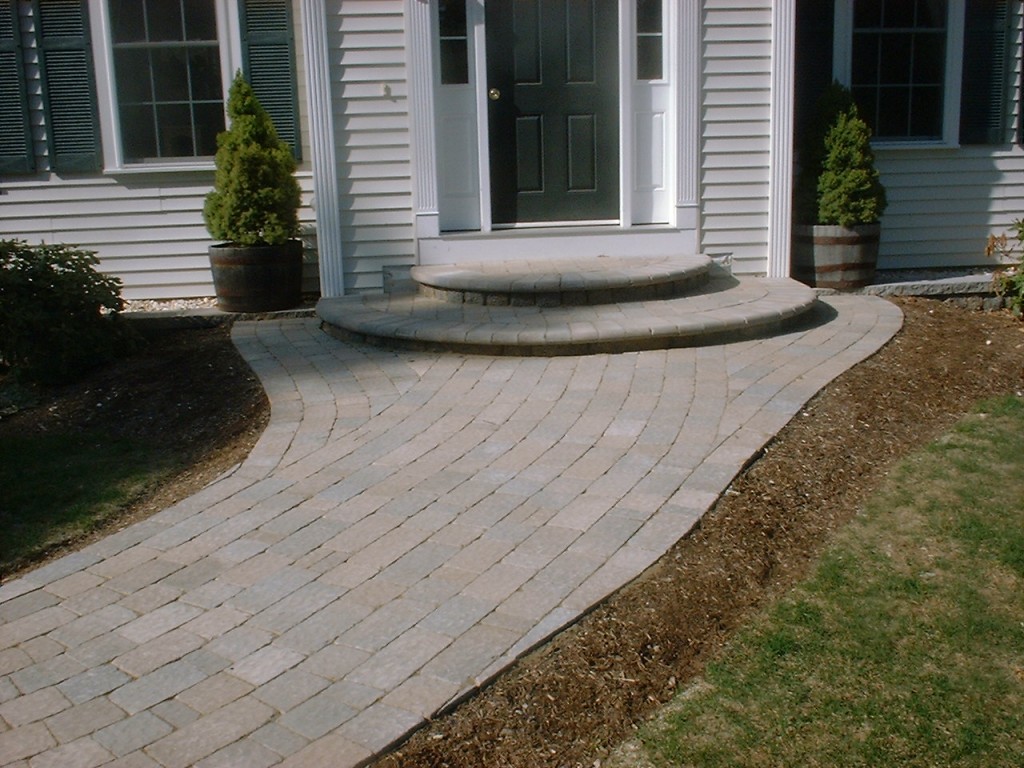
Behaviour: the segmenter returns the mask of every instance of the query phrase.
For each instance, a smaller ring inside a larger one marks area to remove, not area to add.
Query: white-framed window
[[[227,91],[236,71],[242,71],[274,123],[278,133],[301,160],[293,0],[15,0],[0,6],[0,174],[124,172],[212,168],[217,133],[224,128]]]
[[[872,128],[877,143],[892,144],[956,145],[959,140],[959,131],[964,33],[965,0],[835,0],[834,76],[850,87],[862,116]]]
[[[120,155],[125,164],[162,162],[211,158],[216,150],[216,135],[225,128],[223,64],[232,65],[230,58],[224,63],[215,0],[107,0],[114,103],[120,142]]]
[[[190,167],[212,167],[217,133],[224,130],[226,93],[233,72],[242,67],[239,4],[225,0],[88,0],[95,53],[97,92],[105,169],[109,171],[144,170]]]

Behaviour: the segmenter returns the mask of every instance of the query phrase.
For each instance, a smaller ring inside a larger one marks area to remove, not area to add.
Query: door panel
[[[502,0],[486,4],[487,41],[492,217],[495,224],[617,219],[619,195],[619,125],[617,1],[609,0]]]
[[[569,158],[568,179],[568,191],[592,192],[597,190],[598,161],[596,141],[597,137],[597,125],[593,115],[576,115],[568,117],[567,145],[565,151]]]
[[[516,119],[515,145],[516,155],[517,187],[521,192],[543,192],[543,116],[521,116]]]

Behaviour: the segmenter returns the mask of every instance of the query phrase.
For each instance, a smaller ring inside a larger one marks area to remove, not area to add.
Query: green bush
[[[259,102],[250,86],[238,72],[230,90],[228,103],[229,129],[218,135],[214,189],[206,198],[203,213],[207,228],[214,238],[241,246],[278,245],[296,237],[299,233],[298,210],[300,203],[300,188],[294,176],[296,162],[290,149],[278,136],[270,118]]]
[[[825,139],[825,156],[822,163],[822,171],[818,181],[818,221],[822,224],[832,224],[848,227],[859,224],[876,223],[886,208],[886,196],[874,164],[874,158],[870,143],[871,131],[865,122],[858,117],[856,107],[847,111],[840,113]]]
[[[797,209],[801,220],[811,223],[849,227],[854,225],[876,223],[881,217],[887,204],[885,191],[874,163],[874,156],[870,145],[871,129],[859,116],[856,105],[848,89],[834,82],[819,99],[817,120],[808,132],[807,141],[801,152],[801,171],[798,178]]]
[[[120,293],[121,284],[118,278],[97,272],[98,260],[93,253],[62,245],[29,246],[25,241],[0,240],[0,365],[27,379],[49,383],[69,381],[91,367],[111,360],[130,340],[129,330],[117,314],[124,306]]]
[[[796,180],[796,208],[797,218],[800,223],[816,223],[818,212],[818,183],[825,154],[825,138],[835,123],[840,113],[846,112],[855,106],[850,90],[834,81],[819,97],[807,126],[801,133],[799,144],[799,169]]]

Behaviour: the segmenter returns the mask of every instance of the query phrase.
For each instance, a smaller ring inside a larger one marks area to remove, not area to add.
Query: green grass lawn
[[[719,659],[642,734],[643,748],[655,766],[901,766],[1024,766],[1024,400],[1012,397],[986,403],[944,438],[904,461],[857,519],[839,534],[812,575],[764,614],[755,618]]]
[[[5,573],[58,546],[94,529],[113,516],[123,511],[132,500],[167,476],[171,466],[169,458],[156,449],[94,433],[79,434],[53,433],[40,436],[6,438],[0,442],[0,532],[0,573]]]

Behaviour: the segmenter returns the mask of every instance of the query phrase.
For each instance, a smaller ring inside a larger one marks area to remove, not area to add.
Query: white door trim
[[[688,250],[695,251],[698,245],[699,203],[699,102],[700,4],[695,0],[664,0],[664,20],[666,39],[665,71],[670,77],[658,87],[668,88],[664,154],[664,178],[669,209],[660,218],[659,228],[679,229]],[[440,81],[436,47],[436,5],[424,0],[405,0],[407,27],[407,61],[410,73],[410,136],[417,240],[446,237],[440,230],[441,215],[438,164],[446,161],[438,155],[436,92]],[[620,229],[635,230],[632,194],[636,177],[635,117],[633,113],[635,0],[619,0],[620,71]],[[478,233],[492,232],[487,134],[486,52],[483,2],[469,2],[466,7],[470,41],[470,80],[476,113],[477,145],[474,149],[479,188],[479,228]]]

